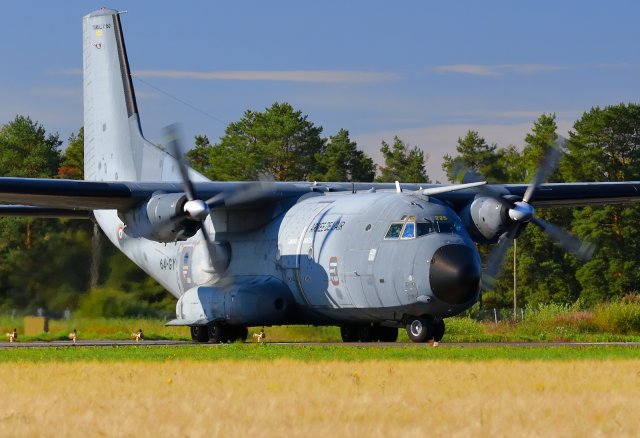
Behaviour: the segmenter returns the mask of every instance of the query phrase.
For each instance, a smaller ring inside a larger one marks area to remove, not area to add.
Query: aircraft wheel
[[[394,327],[385,327],[381,326],[377,327],[378,335],[378,340],[381,342],[396,342],[398,337],[398,329]]]
[[[219,324],[210,324],[208,327],[209,340],[213,343],[226,343],[231,341],[231,331],[228,326],[223,325]]]
[[[442,339],[445,333],[445,324],[444,320],[441,319],[434,322],[434,331],[433,335],[434,339],[436,342],[440,342]]]
[[[368,325],[357,326],[357,331],[358,341],[361,342],[371,342],[376,340],[375,337],[374,329],[372,326]]]
[[[209,341],[209,335],[207,326],[190,326],[190,330],[191,336],[193,341],[204,343]]]
[[[343,342],[357,342],[358,340],[358,331],[356,326],[352,325],[344,325],[340,327],[340,329],[341,337]]]
[[[239,327],[238,330],[238,339],[242,341],[242,342],[246,342],[246,341],[248,337],[248,328],[246,327]]]
[[[409,338],[414,342],[419,343],[427,341],[433,337],[433,323],[428,319],[424,316],[418,317],[413,317],[410,321],[406,326],[406,330]]]

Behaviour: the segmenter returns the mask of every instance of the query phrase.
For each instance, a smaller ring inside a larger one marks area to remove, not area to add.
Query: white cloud
[[[383,72],[336,70],[293,70],[271,71],[195,71],[173,70],[137,70],[132,72],[132,76],[136,77],[145,78],[187,79],[208,80],[258,81],[304,82],[309,83],[345,83],[349,84],[366,83],[376,83],[397,80],[401,76],[395,73]],[[68,75],[78,76],[83,74],[81,69],[58,69],[49,71],[50,74]]]
[[[564,70],[568,68],[565,66],[560,66],[545,64],[503,64],[493,65],[471,64],[454,64],[452,65],[444,65],[435,67],[433,70],[440,73],[453,73],[483,76],[499,76],[507,74],[532,74],[549,71]]]
[[[190,71],[168,70],[139,70],[134,72],[134,76],[177,79],[220,80],[249,81],[273,81],[319,83],[374,83],[395,80],[399,78],[398,74],[382,72],[354,71],[324,70],[301,70],[279,71]]]

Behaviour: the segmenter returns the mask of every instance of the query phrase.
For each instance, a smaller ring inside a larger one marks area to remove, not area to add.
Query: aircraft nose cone
[[[473,249],[463,245],[445,245],[436,251],[431,262],[429,277],[431,289],[436,297],[446,303],[454,305],[465,303],[474,298],[478,294],[481,275],[481,270],[479,262],[475,256]]]

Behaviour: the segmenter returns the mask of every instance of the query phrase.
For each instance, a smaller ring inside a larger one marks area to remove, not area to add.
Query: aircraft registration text
[[[176,267],[176,258],[174,257],[164,257],[160,259],[160,269],[163,270],[174,270]]]
[[[333,230],[337,231],[341,231],[346,221],[329,221],[316,223],[311,227],[311,232],[322,232],[333,231]]]

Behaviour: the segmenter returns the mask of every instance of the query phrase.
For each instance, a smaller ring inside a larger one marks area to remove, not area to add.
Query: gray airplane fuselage
[[[208,254],[200,233],[184,242],[162,244],[129,237],[123,224],[117,224],[115,233],[110,233],[113,242],[159,281],[178,298],[177,317],[185,323],[220,321],[236,325],[263,325],[297,323],[317,324],[343,322],[381,322],[400,326],[407,316],[428,314],[438,317],[453,316],[476,303],[479,290],[480,260],[474,244],[454,211],[437,200],[416,194],[378,191],[370,193],[313,193],[271,212],[271,218],[259,217],[256,211],[216,211],[207,225],[218,241],[229,242],[230,262],[225,272],[214,272],[208,264]],[[140,249],[149,244],[155,248]]]

